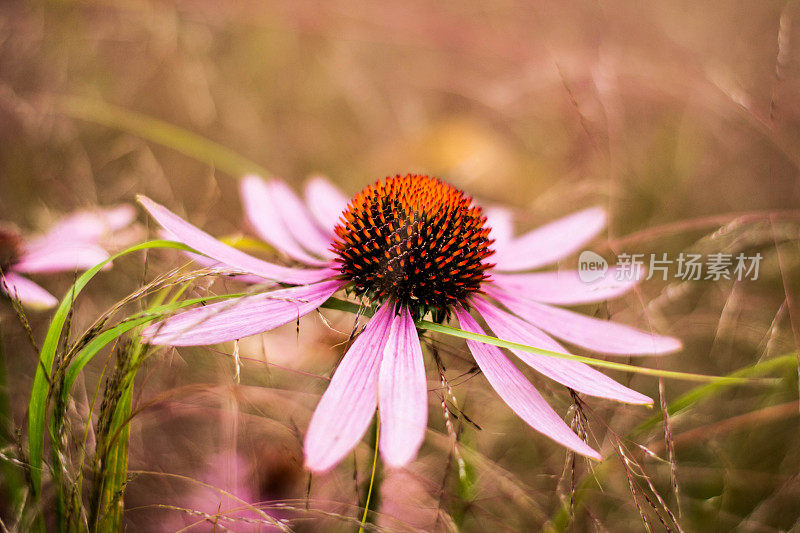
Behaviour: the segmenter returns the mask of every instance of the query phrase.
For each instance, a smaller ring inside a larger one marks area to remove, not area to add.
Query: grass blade
[[[205,163],[237,178],[248,173],[255,173],[265,177],[273,175],[268,170],[231,150],[221,145],[175,125],[97,100],[72,96],[66,96],[59,99],[57,103],[60,112],[71,117],[118,129],[140,137],[149,141],[172,149],[192,158]]]
[[[164,240],[156,240],[138,244],[114,255],[108,259],[85,272],[80,276],[62,300],[53,317],[40,352],[39,362],[35,375],[29,405],[28,418],[29,456],[31,471],[32,489],[35,496],[40,495],[41,487],[46,410],[50,386],[50,373],[69,312],[77,296],[95,275],[109,262],[125,255],[147,249],[166,248],[187,251],[193,250],[183,244]]]
[[[592,366],[652,376],[690,381],[729,384],[751,384],[755,382],[772,382],[768,379],[757,379],[739,376],[717,376],[671,371],[638,366],[552,351],[504,340],[493,336],[478,334],[420,319],[416,324],[419,329],[438,332],[452,336],[482,342],[503,348],[519,350],[546,356],[579,361]],[[321,307],[353,313],[358,312],[359,306],[351,302],[338,299],[332,297]],[[368,311],[362,310],[362,313],[369,315]]]
[[[693,406],[700,401],[715,394],[721,393],[733,384],[727,382],[714,382],[693,388],[670,403],[667,407],[668,416],[674,416]],[[731,373],[728,377],[745,378],[769,374],[778,369],[796,367],[797,361],[797,354],[791,353],[763,361],[740,369]],[[658,413],[635,428],[634,433],[650,430],[663,420],[662,416]]]

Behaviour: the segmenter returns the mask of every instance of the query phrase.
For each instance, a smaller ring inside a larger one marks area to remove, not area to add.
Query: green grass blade
[[[131,407],[133,391],[133,381],[124,391],[116,412],[112,432],[116,437],[109,452],[107,464],[111,467],[109,472],[110,478],[104,489],[103,501],[107,507],[101,530],[110,531],[124,531],[122,524],[124,507],[123,492],[127,481],[128,451]]]
[[[126,321],[115,326],[103,332],[94,338],[79,352],[70,366],[67,370],[65,378],[65,386],[63,389],[63,395],[68,396],[73,384],[80,372],[100,350],[126,333],[157,318],[157,316],[150,317],[142,317]]]
[[[50,386],[50,374],[60,339],[70,310],[77,296],[95,275],[109,262],[128,254],[148,249],[165,248],[189,251],[194,251],[185,245],[171,241],[157,240],[138,244],[114,255],[110,258],[83,273],[62,300],[53,317],[42,346],[33,384],[29,405],[28,423],[29,451],[33,495],[38,495],[41,490],[46,405]]]
[[[122,522],[124,507],[124,489],[127,479],[128,449],[131,411],[134,381],[143,352],[143,346],[136,338],[131,347],[131,366],[124,382],[124,387],[113,415],[112,424],[108,434],[111,438],[104,465],[104,471],[101,476],[102,487],[97,531],[123,531]]]
[[[8,384],[7,369],[1,329],[0,330],[0,449],[11,449],[15,441],[13,417],[8,392]],[[17,513],[24,499],[24,491],[25,485],[21,469],[8,460],[0,459],[0,473],[2,477],[0,481],[0,489],[6,493],[8,509],[13,513]]]
[[[691,381],[730,384],[745,384],[764,381],[772,382],[768,379],[759,379],[737,376],[715,376],[664,370],[637,366],[610,361],[596,359],[589,357],[556,352],[500,339],[496,337],[474,333],[424,320],[419,320],[416,324],[418,328],[441,333],[465,339],[477,341],[497,346],[502,348],[513,349],[551,357],[579,361],[592,366],[658,377]],[[359,306],[353,303],[335,298],[331,298],[321,307],[354,313],[358,312]],[[371,311],[362,309],[362,313],[369,315]]]
[[[268,170],[254,162],[221,145],[175,125],[97,100],[66,95],[58,100],[58,111],[71,117],[118,129],[140,137],[149,141],[172,149],[192,158],[207,164],[237,178],[248,173],[255,173],[265,177],[273,175]]]
[[[569,525],[572,512],[583,504],[586,497],[594,488],[599,488],[602,480],[610,467],[610,461],[605,461],[593,469],[593,475],[585,477],[576,489],[574,497],[572,501],[573,509],[571,510],[569,501],[559,507],[548,526],[544,530],[550,533],[560,533],[566,531]],[[667,410],[670,415],[674,415],[693,407],[703,400],[725,391],[733,384],[729,383],[708,383],[696,387],[686,392],[668,405]],[[790,353],[742,368],[731,373],[727,377],[746,377],[769,374],[778,369],[795,369],[797,364],[797,353]],[[650,430],[663,421],[663,413],[657,413],[631,431],[626,438],[632,438],[641,433]]]
[[[65,379],[66,383],[62,393],[68,395],[77,377],[81,371],[93,358],[99,351],[126,333],[149,322],[163,318],[173,312],[199,303],[205,303],[217,300],[234,298],[245,294],[238,294],[216,295],[188,299],[177,303],[165,304],[151,307],[145,311],[133,316],[96,336],[79,351],[67,370]]]
[[[729,388],[732,384],[728,382],[714,382],[693,388],[676,399],[667,406],[668,415],[673,416],[691,407],[700,401]],[[740,369],[728,375],[733,378],[750,378],[754,376],[768,375],[776,370],[784,368],[797,368],[797,354],[792,353],[766,360]],[[635,428],[634,433],[650,430],[664,420],[662,414],[656,414]]]

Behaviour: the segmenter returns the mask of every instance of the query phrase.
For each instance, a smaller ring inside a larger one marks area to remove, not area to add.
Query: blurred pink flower
[[[42,236],[24,241],[17,232],[0,228],[0,269],[3,275],[0,281],[0,291],[18,299],[25,305],[34,308],[51,308],[59,301],[43,288],[26,278],[23,274],[70,272],[88,269],[107,259],[109,255],[99,243],[113,232],[123,229],[133,221],[136,215],[135,209],[129,205],[123,205],[103,210],[77,212],[58,222]]]
[[[186,528],[202,531],[274,532],[291,530],[282,520],[276,517],[274,512],[263,511],[255,481],[257,477],[241,455],[232,450],[212,455],[190,490],[180,492],[180,499],[175,502],[177,507],[185,509],[187,514],[183,516],[174,515],[160,524],[160,531],[176,531]]]
[[[463,330],[485,333],[467,309],[474,309],[498,337],[544,349],[567,353],[550,335],[582,347],[609,354],[650,355],[676,351],[682,344],[677,340],[551,306],[595,302],[620,295],[631,288],[638,279],[625,283],[605,278],[590,284],[579,282],[576,271],[516,273],[550,264],[577,251],[600,232],[607,221],[603,209],[590,208],[513,238],[508,210],[490,209],[486,217],[462,192],[434,178],[410,175],[382,180],[348,201],[340,191],[320,177],[307,183],[304,203],[285,183],[248,176],[242,180],[241,192],[247,218],[261,237],[280,251],[310,268],[290,268],[260,260],[218,241],[147,198],[139,198],[147,210],[173,237],[226,267],[293,287],[238,298],[186,311],[146,329],[144,338],[152,344],[199,345],[230,341],[278,327],[318,308],[337,291],[347,286],[380,307],[346,353],[312,416],[305,438],[305,466],[314,471],[325,471],[336,465],[361,440],[378,406],[381,425],[379,449],[388,466],[402,467],[415,458],[427,427],[427,385],[421,348],[414,320],[430,311],[441,322],[453,312]],[[498,347],[474,341],[466,341],[479,367],[496,392],[531,427],[570,449],[598,460],[602,456],[578,437]],[[633,404],[649,404],[653,401],[580,362],[514,350],[516,356],[542,374],[581,393]],[[490,227],[496,253],[496,266],[485,260],[491,255]]]

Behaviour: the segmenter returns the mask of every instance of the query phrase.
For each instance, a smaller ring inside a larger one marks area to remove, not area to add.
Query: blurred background
[[[236,179],[247,170],[280,177],[299,190],[310,175],[325,174],[349,195],[388,174],[416,172],[438,176],[469,192],[483,205],[509,204],[519,232],[583,207],[602,204],[610,212],[608,234],[593,247],[611,259],[616,253],[762,253],[759,280],[678,283],[651,280],[623,299],[579,309],[640,327],[649,324],[684,341],[684,351],[643,365],[722,376],[774,360],[768,384],[706,388],[664,426],[658,403],[668,404],[699,384],[665,379],[655,410],[587,400],[588,424],[607,461],[591,467],[531,430],[499,401],[482,376],[472,376],[467,347],[453,339],[431,337],[441,352],[459,406],[448,400],[469,473],[460,477],[445,421],[439,376],[429,360],[430,432],[417,461],[406,471],[384,475],[373,523],[388,530],[613,531],[670,530],[703,531],[786,531],[800,527],[800,455],[797,354],[800,330],[800,3],[793,1],[731,2],[406,2],[402,3],[112,0],[7,2],[0,3],[0,218],[34,234],[73,209],[135,201],[136,194],[147,194],[216,236],[246,234]],[[215,486],[288,519],[296,530],[353,530],[359,522],[372,458],[367,441],[331,474],[310,478],[302,465],[302,435],[353,323],[353,316],[324,310],[329,326],[316,316],[241,343],[241,383],[236,384],[232,346],[162,351],[148,359],[137,380],[131,429],[125,523],[130,531],[209,530],[201,515],[237,504]],[[123,259],[90,286],[75,311],[75,328],[84,327],[156,272],[183,264],[175,252]],[[1,309],[13,422],[22,429],[37,355],[8,305]],[[71,416],[85,420],[104,369],[99,357],[77,384]],[[524,370],[555,408],[571,420],[572,399],[565,389]],[[610,373],[632,387],[658,399],[660,382],[654,378]],[[196,294],[237,290],[235,281],[199,282]],[[29,314],[34,340],[41,341],[50,313]],[[258,529],[245,512],[223,526],[237,532]],[[36,280],[60,296],[71,284],[68,277]],[[151,224],[143,214],[138,220],[141,239]]]

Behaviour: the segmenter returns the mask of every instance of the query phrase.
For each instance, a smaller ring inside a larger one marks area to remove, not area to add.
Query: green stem
[[[2,339],[2,324],[0,321],[0,424],[2,424],[0,437],[2,437],[4,445],[14,435],[12,430],[13,426],[8,395],[6,373],[6,369],[3,344]]]
[[[575,494],[572,503],[566,502],[557,510],[550,521],[542,530],[548,533],[562,533],[568,530],[573,513],[577,513],[593,490],[601,488],[603,484],[603,479],[613,466],[612,461],[607,460],[593,467],[591,475],[585,476],[575,490]],[[695,406],[702,401],[720,394],[725,391],[731,386],[731,382],[724,382],[701,385],[683,394],[667,406],[667,411],[670,416],[675,416]],[[789,353],[736,370],[728,375],[734,377],[747,377],[766,374],[778,370],[788,371],[796,367],[797,353]],[[663,413],[658,413],[626,434],[625,439],[634,439],[655,428],[663,419]]]
[[[166,122],[94,99],[71,96],[64,96],[57,99],[57,111],[71,117],[125,131],[154,143],[171,148],[187,156],[207,164],[237,178],[248,173],[255,173],[267,177],[272,175],[269,171],[256,163],[221,145],[189,131]]]
[[[477,341],[507,349],[516,350],[562,359],[568,359],[582,362],[591,366],[640,374],[688,381],[733,384],[774,384],[776,380],[727,376],[716,376],[664,370],[644,367],[558,352],[538,348],[497,338],[489,335],[479,334],[425,320],[417,320],[416,325],[419,329],[438,332],[468,340]],[[321,307],[353,313],[358,312],[359,306],[351,302],[330,297]],[[371,310],[367,309],[361,312],[367,315],[371,315]]]
[[[0,329],[0,426],[0,449],[7,449],[9,456],[15,447],[13,415],[9,398],[7,372],[2,335],[2,329]],[[6,516],[15,516],[17,510],[22,502],[22,487],[24,480],[18,468],[8,460],[0,461],[3,483],[9,499],[6,503],[7,509],[0,508],[0,512],[5,510]]]
[[[116,254],[82,274],[66,294],[55,312],[41,348],[28,408],[28,434],[29,438],[28,449],[30,468],[32,496],[36,500],[41,493],[44,442],[45,436],[47,406],[51,384],[51,371],[70,310],[80,292],[107,263],[128,254],[147,249],[161,248],[194,251],[187,246],[176,242],[161,240],[155,240],[138,244]]]
[[[379,460],[378,455],[380,431],[380,418],[376,414],[375,421],[375,428],[373,448],[374,448],[373,460],[371,474],[366,498],[364,506],[364,510],[359,530],[359,533],[364,533],[369,513],[373,507],[377,505],[377,497],[372,499],[373,490],[378,483],[379,485],[379,480],[376,482],[378,467]]]

